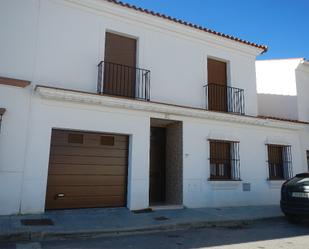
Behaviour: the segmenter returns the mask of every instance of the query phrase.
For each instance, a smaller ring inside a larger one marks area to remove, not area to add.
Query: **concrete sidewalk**
[[[151,212],[139,213],[130,212],[127,208],[90,209],[50,211],[43,214],[33,215],[0,216],[0,241],[37,241],[51,239],[56,239],[92,237],[147,232],[153,232],[165,230],[170,230],[218,226],[238,226],[244,223],[260,219],[273,218],[282,216],[279,206],[256,206],[252,207],[214,208],[184,209],[168,210],[160,210]],[[30,219],[50,219],[54,225],[22,225],[22,220],[27,220]]]

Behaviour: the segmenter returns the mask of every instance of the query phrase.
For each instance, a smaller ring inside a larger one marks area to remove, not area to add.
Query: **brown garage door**
[[[126,206],[127,169],[128,161],[128,137],[124,135],[118,135],[91,133],[58,130],[53,130],[52,133],[50,157],[46,199],[46,209],[55,209],[97,207],[105,207]]]

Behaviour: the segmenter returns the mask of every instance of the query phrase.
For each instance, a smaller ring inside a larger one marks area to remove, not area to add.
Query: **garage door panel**
[[[46,198],[46,209],[84,208],[91,207],[110,207],[125,206],[126,202],[127,175],[128,167],[128,137],[124,135],[120,135],[92,133],[60,130],[53,130],[52,133],[50,153],[49,170]]]
[[[49,186],[75,186],[73,185],[80,186],[116,186],[123,185],[126,179],[126,176],[115,176],[95,175],[49,175]]]
[[[127,143],[129,142],[122,142],[124,141],[119,142],[115,141],[113,145],[106,145],[102,144],[98,145],[98,143],[92,144],[93,143],[81,144],[75,143],[77,144],[72,143],[70,144],[66,141],[62,142],[54,142],[50,145],[54,147],[61,146],[66,147],[70,147],[74,148],[75,147],[92,148],[110,149],[122,149],[126,150],[127,148]]]
[[[95,165],[127,165],[127,158],[121,157],[98,157],[80,156],[52,155],[51,154],[50,160],[50,164],[60,163],[69,164],[76,164]]]
[[[115,165],[86,165],[80,164],[82,165],[72,164],[52,164],[54,165],[50,165],[49,175],[70,175],[74,174],[81,175],[96,175],[94,174],[103,175],[127,175],[127,169],[126,165],[119,165],[121,166]]]
[[[54,155],[70,155],[85,156],[106,157],[122,157],[126,158],[127,156],[127,150],[125,149],[115,149],[111,148],[107,149],[94,147],[94,148],[73,147],[63,146],[52,146],[51,149],[51,153]]]
[[[74,197],[88,197],[93,196],[91,197],[98,196],[116,196],[114,195],[120,196],[125,194],[125,187],[123,186],[49,186],[48,189],[47,199],[54,199],[57,194],[61,193],[65,194],[66,199],[67,198]]]
[[[48,206],[50,210],[51,209],[63,209],[67,207],[74,208],[81,208],[102,207],[120,207],[125,206],[125,201],[126,201],[123,196],[114,196],[100,197],[94,196],[96,197],[77,197],[58,199],[57,202],[56,202],[52,200],[47,200],[46,202],[46,206]]]
[[[53,134],[53,138],[51,144],[54,145],[68,145],[68,140],[69,134],[81,134],[83,137],[83,145],[86,146],[103,146],[101,142],[101,137],[113,137],[114,139],[114,146],[119,146],[123,148],[126,148],[126,143],[128,142],[128,138],[129,137],[120,135],[104,134],[91,133],[87,134],[88,133],[76,132],[58,131],[54,133]],[[75,144],[73,143],[69,143],[69,144],[74,146]]]

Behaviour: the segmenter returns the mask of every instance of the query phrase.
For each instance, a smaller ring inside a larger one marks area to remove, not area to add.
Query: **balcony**
[[[150,101],[150,70],[123,65],[109,62],[101,61],[98,65],[98,73],[97,94],[107,95]],[[244,107],[244,90],[237,88],[224,85],[214,84],[212,83],[204,86],[206,93],[206,110],[244,115],[245,114]]]
[[[134,67],[118,64],[109,62],[101,61],[98,66],[98,75],[97,94],[103,94],[123,97],[143,100],[150,101],[150,71],[148,70]]]
[[[242,89],[237,88],[223,85],[215,84],[209,84],[204,86],[206,93],[206,109],[210,111],[214,111],[231,113],[236,114],[243,115],[245,114],[244,105],[244,90]]]

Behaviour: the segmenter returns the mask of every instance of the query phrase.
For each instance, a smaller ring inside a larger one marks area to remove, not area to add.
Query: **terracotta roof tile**
[[[114,4],[132,9],[148,14],[175,22],[176,23],[182,24],[186,26],[190,27],[203,31],[219,36],[238,42],[251,46],[258,48],[263,50],[263,53],[267,51],[268,47],[264,45],[261,45],[238,38],[231,35],[229,35],[219,32],[213,30],[208,28],[204,27],[182,20],[156,12],[136,6],[131,4],[125,3],[121,1],[115,0],[105,0],[107,1]]]

